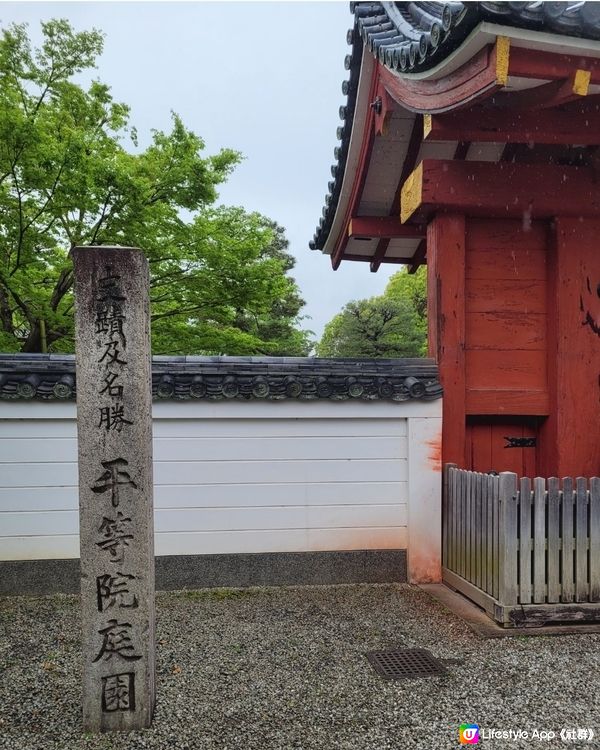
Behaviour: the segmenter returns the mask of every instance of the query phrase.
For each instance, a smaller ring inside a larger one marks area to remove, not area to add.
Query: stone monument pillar
[[[147,259],[139,249],[97,246],[73,248],[76,336],[76,367],[83,647],[83,722],[85,731],[133,730],[150,726],[155,703],[154,582],[150,321],[149,310],[149,276]]]

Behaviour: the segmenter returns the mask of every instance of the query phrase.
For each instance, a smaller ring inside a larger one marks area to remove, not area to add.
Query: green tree
[[[424,356],[426,352],[426,295],[424,269],[411,276],[404,269],[391,277],[383,295],[363,300],[349,302],[325,327],[323,335],[316,347],[317,356],[328,357],[366,357],[375,358]]]
[[[255,315],[249,307],[238,309],[235,324],[240,329],[270,343],[270,354],[277,356],[295,355],[305,356],[312,347],[312,342],[307,346],[308,334],[291,326],[289,321],[298,319],[299,312],[306,302],[301,298],[298,288],[289,277],[285,275],[284,279],[287,285],[283,292],[263,315]],[[271,220],[266,223],[273,233],[273,240],[264,250],[266,257],[278,263],[285,274],[292,270],[296,261],[287,251],[289,244],[283,228]]]
[[[216,206],[217,186],[225,180],[242,157],[228,148],[215,155],[203,157],[204,142],[173,113],[170,132],[153,131],[149,147],[139,150],[136,130],[129,125],[129,107],[113,101],[108,86],[95,80],[85,89],[73,80],[79,73],[92,67],[103,46],[103,35],[95,30],[76,33],[65,20],[42,23],[43,43],[40,49],[32,50],[24,25],[14,25],[2,31],[0,50],[0,349],[12,351],[73,350],[72,266],[67,253],[72,246],[104,244],[138,246],[146,252],[150,263],[153,343],[154,353],[305,354],[310,349],[309,334],[296,329],[302,302],[294,280],[286,274],[294,266],[281,228],[265,217],[236,208]]]
[[[427,312],[427,279],[425,266],[420,266],[418,270],[413,274],[409,274],[406,268],[392,275],[389,280],[384,292],[384,296],[408,300],[414,309],[422,325],[426,328]]]

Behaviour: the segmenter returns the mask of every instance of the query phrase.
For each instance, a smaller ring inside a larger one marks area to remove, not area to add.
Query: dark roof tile
[[[370,400],[382,399],[397,402],[413,399],[434,400],[442,396],[436,364],[431,359],[347,359],[275,357],[156,356],[152,364],[152,385],[154,398],[183,400],[200,398],[215,400],[226,398],[279,400],[286,399],[310,400],[321,398],[339,401],[354,398]],[[0,400],[72,400],[76,397],[75,359],[73,355],[46,355],[13,354],[0,356]]]

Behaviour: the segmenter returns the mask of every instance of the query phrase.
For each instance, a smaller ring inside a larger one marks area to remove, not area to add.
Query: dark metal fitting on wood
[[[381,115],[383,103],[382,102],[382,98],[378,96],[370,105],[371,108],[375,111],[376,115]]]
[[[514,437],[504,436],[504,438],[507,442],[504,448],[521,448],[536,447],[537,443],[535,437]]]

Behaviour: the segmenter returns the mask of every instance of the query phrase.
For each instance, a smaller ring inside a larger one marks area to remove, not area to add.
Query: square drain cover
[[[391,651],[380,651],[368,652],[366,656],[373,667],[382,677],[388,680],[414,678],[445,674],[447,671],[444,665],[427,650],[423,649],[400,649]]]

